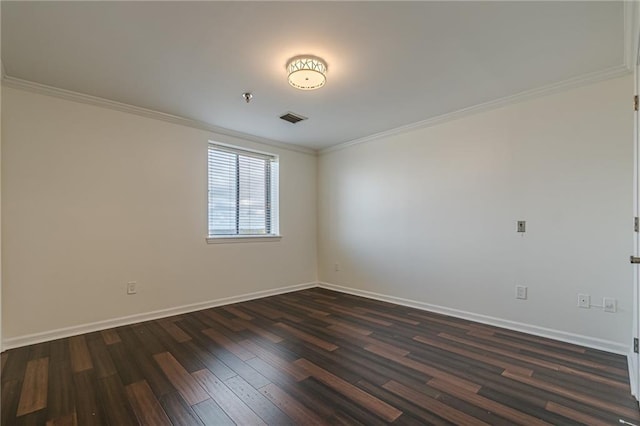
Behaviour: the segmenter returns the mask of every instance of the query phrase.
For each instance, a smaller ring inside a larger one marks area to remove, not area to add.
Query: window
[[[278,237],[278,160],[276,156],[210,143],[208,150],[208,242],[221,242],[235,240],[249,240],[253,238]]]

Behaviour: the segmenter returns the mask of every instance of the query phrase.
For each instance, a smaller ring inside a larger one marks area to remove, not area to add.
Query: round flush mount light
[[[308,55],[294,57],[287,63],[288,80],[290,85],[301,90],[314,90],[320,88],[325,85],[327,67],[326,62],[320,58]]]

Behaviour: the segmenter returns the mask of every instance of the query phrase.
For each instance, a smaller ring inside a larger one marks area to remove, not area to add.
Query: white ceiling
[[[572,78],[621,66],[624,61],[624,23],[623,2],[194,2],[2,2],[2,59],[6,75],[196,120],[227,129],[277,141],[313,148],[324,148]],[[322,57],[328,62],[327,86],[311,93],[297,90],[287,84],[285,66],[290,57],[307,53]],[[277,118],[289,110],[310,118],[294,126]],[[253,92],[253,101],[247,105],[240,95],[247,90]]]

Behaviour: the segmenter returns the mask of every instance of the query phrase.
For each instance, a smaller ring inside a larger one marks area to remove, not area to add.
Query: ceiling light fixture
[[[314,90],[320,88],[325,85],[327,67],[326,62],[320,58],[308,55],[293,57],[287,65],[288,77],[289,84],[294,87],[301,90]]]

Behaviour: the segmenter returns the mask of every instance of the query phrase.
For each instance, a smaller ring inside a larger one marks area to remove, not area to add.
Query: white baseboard
[[[310,282],[301,284],[260,291],[229,297],[153,311],[85,324],[63,328],[5,339],[2,342],[2,350],[5,350],[77,335],[127,325],[172,316],[196,311],[219,306],[231,304],[290,292],[317,287],[317,282]]]
[[[630,382],[630,386],[632,395],[639,401],[638,388],[638,374],[637,355],[633,351],[632,347],[628,352],[627,359],[628,367]]]
[[[533,325],[479,314],[422,302],[377,293],[323,282],[319,282],[318,286],[322,288],[392,303],[464,319],[547,338],[623,355],[628,355],[628,347],[623,344],[606,340]]]
[[[315,287],[319,287],[340,292],[388,302],[423,310],[442,314],[539,336],[628,356],[629,362],[630,375],[632,382],[637,375],[631,368],[637,368],[628,352],[628,347],[620,343],[562,331],[483,315],[446,307],[431,304],[323,282],[311,282],[301,284],[277,288],[175,307],[74,326],[10,338],[2,340],[2,351],[14,348],[96,331],[182,314],[219,306],[236,303]]]

